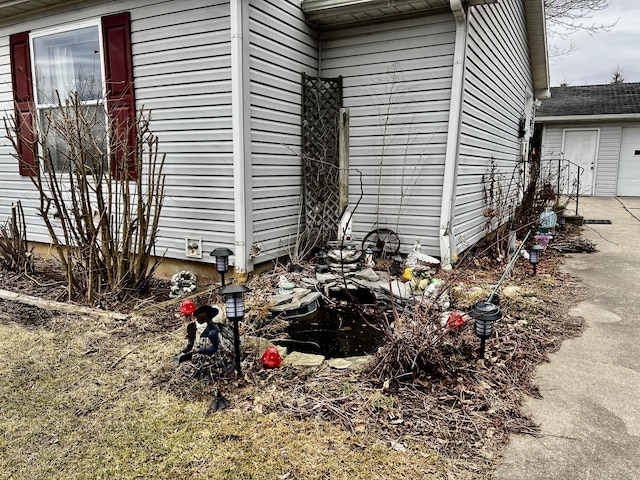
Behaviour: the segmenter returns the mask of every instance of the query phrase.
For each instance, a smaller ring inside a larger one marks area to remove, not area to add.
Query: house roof
[[[623,83],[615,84],[555,87],[551,88],[551,97],[542,101],[541,106],[537,109],[536,118],[537,122],[585,121],[592,121],[596,119],[606,120],[635,119],[640,118],[640,83]]]

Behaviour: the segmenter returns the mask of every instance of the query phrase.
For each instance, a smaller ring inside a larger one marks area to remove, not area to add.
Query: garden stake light
[[[492,335],[494,324],[494,322],[502,318],[502,312],[494,303],[480,301],[473,305],[469,314],[475,321],[475,333],[481,340],[481,344],[479,357],[484,359],[485,349],[485,341]]]
[[[533,268],[533,275],[537,275],[537,266],[540,260],[540,253],[544,248],[539,245],[535,244],[527,248],[529,255],[529,260]]]
[[[393,263],[391,267],[391,275],[395,276],[399,276],[402,275],[403,271],[402,266],[401,264],[403,259],[401,255],[397,254],[392,257],[392,259]]]
[[[318,253],[317,258],[318,262],[316,266],[316,272],[319,273],[326,273],[330,270],[328,265],[327,262],[328,255],[327,254],[324,250],[322,250]]]
[[[227,309],[227,317],[234,322],[234,336],[235,358],[236,373],[241,374],[240,340],[238,323],[241,321],[244,315],[244,301],[243,294],[250,291],[250,289],[244,285],[229,285],[224,287],[220,290],[220,294],[225,298]]]
[[[211,252],[210,256],[216,256],[216,268],[217,272],[221,275],[221,287],[225,287],[224,277],[225,273],[229,270],[229,264],[228,259],[230,255],[233,255],[233,251],[228,248],[224,247],[218,247]]]

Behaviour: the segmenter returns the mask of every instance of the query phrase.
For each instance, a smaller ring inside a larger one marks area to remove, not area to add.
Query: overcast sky
[[[640,82],[640,0],[609,0],[610,7],[601,12],[595,12],[592,19],[585,19],[585,23],[610,24],[617,22],[608,32],[603,31],[592,36],[582,32],[575,33],[564,39],[554,36],[549,36],[549,44],[565,48],[569,45],[570,40],[574,41],[576,50],[567,55],[559,57],[550,56],[551,86],[559,86],[563,81],[572,86],[602,84],[610,83],[613,72],[619,65],[623,72],[625,82]]]

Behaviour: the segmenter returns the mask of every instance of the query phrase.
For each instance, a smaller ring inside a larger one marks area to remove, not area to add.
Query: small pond
[[[316,311],[300,318],[290,320],[290,325],[287,330],[290,339],[284,339],[273,342],[302,353],[319,354],[329,358],[340,358],[373,354],[382,343],[383,335],[379,329],[374,327],[375,319],[372,306],[374,296],[367,290],[356,292],[355,298],[337,300],[337,306],[327,306],[320,304]]]

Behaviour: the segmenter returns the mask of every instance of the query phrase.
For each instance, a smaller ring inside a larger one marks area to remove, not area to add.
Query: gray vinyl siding
[[[519,178],[520,143],[518,136],[519,122],[524,113],[526,95],[533,90],[523,2],[519,0],[505,0],[495,4],[469,8],[469,29],[466,64],[467,70],[462,120],[456,195],[454,227],[459,251],[478,241],[488,232],[487,218],[482,214],[486,206],[483,181],[489,183],[491,164],[496,166],[495,181],[501,185],[502,196],[494,193],[493,202],[501,207],[499,214],[506,218],[518,200]]]
[[[301,72],[317,76],[318,56],[317,34],[305,23],[300,0],[251,0],[250,5],[250,63],[251,95],[251,135],[253,230],[254,243],[260,243],[262,254],[254,261],[259,262],[289,253],[289,246],[295,239],[302,194],[302,169],[300,156],[301,138]]]
[[[355,26],[323,33],[321,73],[323,77],[343,77],[344,106],[350,110],[350,164],[349,203],[352,208],[359,204],[353,216],[354,235],[360,239],[377,225],[390,228],[398,233],[405,253],[419,238],[425,253],[439,256],[438,234],[448,117],[455,32],[455,25],[451,13],[364,26]],[[360,200],[361,185],[363,194]]]
[[[137,105],[152,109],[152,129],[159,137],[161,150],[167,154],[166,173],[166,195],[160,227],[159,250],[168,249],[167,256],[173,258],[184,258],[185,237],[202,237],[204,261],[213,261],[207,253],[220,244],[234,245],[234,209],[231,110],[231,88],[230,13],[228,1],[191,1],[165,2],[132,9],[132,45]]]
[[[619,157],[623,125],[614,123],[582,123],[546,124],[544,128],[541,149],[542,159],[548,162],[562,158],[563,139],[565,130],[586,129],[599,129],[599,139],[594,178],[594,196],[616,196]]]
[[[206,0],[161,1],[153,0],[132,0],[78,8],[61,13],[52,12],[47,16],[32,20],[21,20],[20,24],[0,29],[0,108],[5,112],[12,112],[9,55],[9,34],[77,22],[127,10],[131,13],[132,43],[135,93],[138,108],[150,109],[152,117],[151,129],[159,137],[159,151],[166,153],[166,187],[157,252],[171,258],[185,259],[185,237],[202,237],[204,253],[203,261],[214,261],[207,253],[217,245],[234,245],[233,161],[232,157],[229,2]],[[37,195],[29,179],[18,175],[17,161],[10,156],[10,149],[3,135],[0,144],[0,220],[7,217],[11,203],[19,198],[23,200],[30,239],[49,243],[48,233],[35,213]]]

